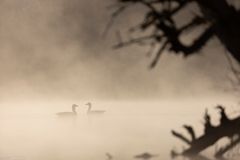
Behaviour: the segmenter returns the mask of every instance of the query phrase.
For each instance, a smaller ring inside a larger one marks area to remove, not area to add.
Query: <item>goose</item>
[[[72,106],[72,112],[60,112],[56,114],[60,117],[64,117],[77,116],[76,107],[78,107],[78,105],[74,104]]]
[[[92,104],[90,102],[86,104],[88,107],[87,114],[90,115],[100,115],[104,113],[106,111],[102,110],[92,110]]]

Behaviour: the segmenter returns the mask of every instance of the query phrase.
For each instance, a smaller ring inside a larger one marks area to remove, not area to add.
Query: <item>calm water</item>
[[[172,137],[170,133],[172,129],[185,133],[181,126],[184,124],[189,124],[194,126],[198,135],[202,134],[203,127],[202,126],[204,110],[206,106],[190,103],[184,103],[182,104],[166,102],[162,103],[158,102],[150,103],[146,102],[142,103],[118,103],[110,102],[93,104],[93,109],[103,109],[107,112],[101,116],[89,117],[86,113],[87,106],[81,105],[78,109],[78,116],[76,119],[70,118],[66,119],[58,118],[55,113],[61,111],[66,111],[71,110],[71,104],[52,105],[40,104],[36,105],[22,104],[20,107],[12,104],[2,104],[0,122],[0,160],[106,160],[105,152],[107,152],[113,155],[115,160],[127,160],[134,159],[133,156],[140,153],[147,152],[159,155],[155,159],[162,159],[166,160],[170,159],[170,150],[173,148],[180,152],[184,144],[177,139]],[[211,109],[214,104],[209,102],[210,112],[214,114],[214,123],[218,123],[218,116],[214,109]],[[236,108],[232,105],[230,112]]]

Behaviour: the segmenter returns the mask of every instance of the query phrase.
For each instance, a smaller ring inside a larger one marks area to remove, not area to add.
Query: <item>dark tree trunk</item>
[[[227,3],[226,0],[197,0],[197,2],[203,14],[209,21],[213,23],[213,26],[215,34],[228,51],[229,51],[233,58],[235,58],[238,63],[240,63],[240,13],[232,6]]]

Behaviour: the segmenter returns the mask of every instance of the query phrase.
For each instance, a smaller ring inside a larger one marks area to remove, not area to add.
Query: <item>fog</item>
[[[0,159],[17,159],[21,160],[30,159],[38,160],[45,159],[50,160],[73,159],[106,159],[106,153],[110,153],[116,159],[132,159],[137,154],[148,152],[158,155],[158,159],[170,159],[170,150],[175,148],[178,152],[182,150],[181,146],[185,146],[182,142],[171,136],[170,129],[184,130],[180,127],[184,124],[189,124],[193,126],[198,136],[203,133],[203,116],[205,108],[209,108],[209,112],[213,115],[213,122],[216,126],[219,122],[219,116],[214,108],[216,102],[209,100],[204,102],[196,102],[187,100],[180,103],[171,101],[132,102],[100,101],[93,103],[93,108],[107,111],[103,115],[93,116],[87,115],[87,108],[84,102],[80,101],[77,109],[78,115],[74,117],[63,118],[56,115],[57,112],[66,111],[70,111],[71,106],[69,101],[58,103],[44,103],[40,104],[33,103],[13,104],[1,104],[0,125],[1,125],[0,138],[1,143],[0,150]],[[239,113],[239,109],[232,100],[224,101],[225,105],[231,106],[227,112],[233,117]],[[213,151],[209,150],[206,155],[213,156]]]
[[[73,1],[59,0],[44,1],[36,0],[25,0],[21,1],[15,0],[3,0],[1,3],[0,51],[0,71],[2,75],[0,86],[1,90],[0,94],[3,101],[34,99],[38,100],[55,99],[87,99],[120,100],[172,98],[181,96],[181,98],[204,97],[216,97],[216,95],[233,95],[224,92],[232,89],[228,79],[230,72],[224,53],[224,50],[216,40],[212,41],[201,54],[186,59],[169,53],[164,53],[160,60],[159,65],[153,70],[149,70],[148,67],[153,57],[146,57],[147,47],[138,47],[134,46],[113,51],[112,46],[118,42],[115,36],[115,31],[120,30],[125,31],[139,15],[134,12],[127,12],[128,18],[125,16],[117,18],[114,24],[106,36],[102,35],[113,11],[109,9],[110,1],[85,1],[71,0]],[[188,85],[188,89],[184,88]]]
[[[218,124],[218,113],[212,108],[218,104],[223,104],[229,107],[228,112],[232,113],[237,110],[237,94],[233,93],[231,84],[227,77],[231,74],[224,54],[224,50],[216,40],[211,41],[201,54],[184,59],[183,57],[168,53],[164,53],[155,69],[149,71],[148,67],[153,57],[146,57],[147,48],[134,46],[113,51],[112,46],[116,44],[115,31],[120,30],[124,32],[127,28],[139,15],[130,11],[128,17],[117,19],[107,35],[103,36],[104,31],[112,12],[108,7],[113,2],[109,0],[70,0],[0,0],[0,7],[0,108],[0,160],[66,160],[84,159],[85,160],[106,159],[105,152],[111,153],[115,159],[133,159],[133,156],[139,153],[148,152],[158,154],[159,159],[170,159],[169,153],[171,149],[176,148],[181,151],[182,144],[169,133],[171,129],[181,129],[182,124],[189,123],[195,127],[199,136],[203,131],[202,123],[204,110],[208,107],[214,116],[214,123]],[[56,112],[70,111],[73,103],[79,104],[77,118],[62,119],[56,116]],[[107,112],[99,117],[91,117],[87,116],[86,102],[93,102],[93,109],[103,109]]]

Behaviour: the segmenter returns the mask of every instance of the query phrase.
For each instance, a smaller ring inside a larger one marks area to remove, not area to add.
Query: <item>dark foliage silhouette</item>
[[[151,48],[150,52],[155,55],[150,65],[150,68],[154,68],[157,64],[163,52],[178,54],[182,54],[185,58],[191,55],[199,54],[202,49],[208,44],[211,39],[217,39],[226,50],[225,54],[230,66],[232,72],[235,80],[231,79],[232,83],[239,88],[240,84],[240,10],[228,3],[227,0],[117,0],[117,8],[114,13],[113,11],[111,24],[116,17],[120,15],[124,18],[123,10],[130,10],[136,6],[139,5],[143,7],[141,11],[142,19],[137,16],[136,22],[141,22],[135,26],[130,26],[128,34],[130,38],[124,39],[120,32],[117,32],[118,43],[113,47],[120,48],[134,44],[141,45],[149,45]],[[206,109],[204,119],[204,135],[197,137],[192,126],[184,125],[183,127],[190,136],[190,139],[179,133],[173,130],[172,134],[187,144],[189,147],[180,153],[173,151],[171,152],[172,156],[182,155],[190,157],[195,156],[201,157],[199,153],[213,145],[215,145],[217,141],[225,137],[230,139],[229,143],[215,152],[215,157],[221,158],[228,152],[234,148],[240,141],[240,116],[233,119],[230,119],[226,113],[224,107],[220,105],[215,108],[219,110],[220,118],[220,124],[216,126],[211,123],[211,116]],[[193,37],[190,44],[182,38],[190,32]],[[199,35],[193,31],[200,31]],[[138,33],[134,36],[130,35],[133,33]],[[191,7],[192,11],[188,12]]]
[[[195,135],[193,128],[190,126],[183,125],[184,129],[185,128],[192,138],[190,140],[180,133],[177,132],[173,130],[172,131],[173,136],[177,137],[178,138],[187,144],[189,147],[181,152],[180,154],[173,150],[171,153],[172,157],[174,157],[178,155],[188,156],[190,157],[194,156],[199,155],[199,153],[215,144],[219,140],[225,137],[229,138],[229,143],[217,150],[216,149],[215,157],[219,158],[223,158],[224,154],[225,154],[235,147],[240,143],[240,116],[236,117],[232,119],[228,118],[228,117],[223,106],[219,105],[216,108],[220,110],[220,124],[214,127],[211,123],[211,118],[207,111],[205,112],[204,119],[205,123],[204,124],[204,133],[203,135],[193,139],[193,135]]]
[[[198,54],[201,49],[205,47],[208,42],[213,38],[217,38],[226,49],[229,62],[232,70],[239,83],[240,83],[240,72],[239,68],[240,60],[240,11],[228,3],[227,0],[117,0],[117,8],[114,13],[113,11],[111,25],[114,19],[120,14],[127,9],[129,10],[136,5],[140,5],[144,7],[143,12],[143,20],[137,25],[129,28],[129,32],[136,32],[140,33],[139,37],[131,38],[123,41],[119,31],[117,34],[119,41],[115,47],[116,48],[127,46],[133,44],[140,44],[138,45],[148,44],[152,47],[151,51],[156,51],[155,56],[149,68],[155,67],[163,51],[166,51],[177,54],[182,54],[186,57],[194,54]],[[196,28],[201,30],[201,34],[191,40],[193,42],[189,45],[180,38],[188,32],[193,32]],[[183,17],[181,14],[190,8],[194,10]],[[192,17],[190,21],[185,16]],[[136,20],[138,23],[139,19]]]

